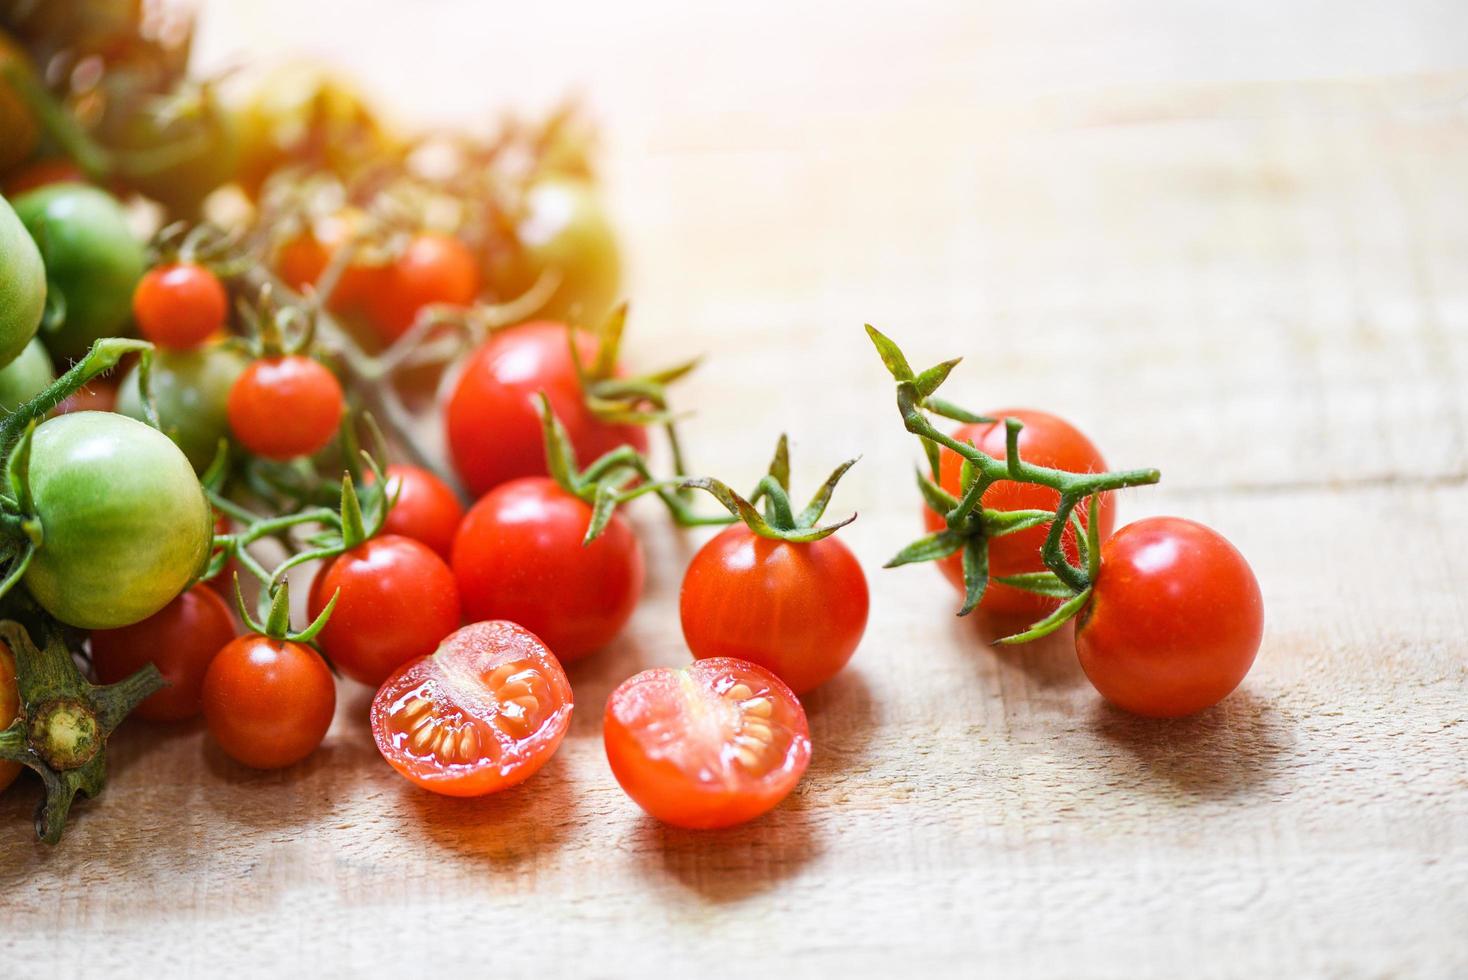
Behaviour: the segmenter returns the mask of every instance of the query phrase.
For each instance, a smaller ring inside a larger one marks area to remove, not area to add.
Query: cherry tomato
[[[228,400],[232,386],[250,363],[244,354],[223,343],[213,343],[186,350],[160,350],[154,352],[149,377],[149,387],[160,428],[184,453],[198,474],[205,472],[217,456],[220,440],[229,436]],[[142,396],[140,368],[134,367],[125,374],[118,386],[115,405],[116,412],[143,421],[148,420]]]
[[[610,643],[629,619],[641,594],[644,578],[642,547],[624,517],[616,513],[601,535],[587,547],[582,544],[592,516],[592,508],[545,477],[525,477],[499,486],[479,501],[464,518],[454,543],[452,563],[468,619],[506,619],[519,623],[541,637],[563,662],[581,658]]]
[[[285,460],[318,452],[330,442],[336,433],[344,410],[344,397],[339,382],[327,367],[300,354],[259,359],[246,368],[230,389],[227,408],[230,427],[238,441],[249,451],[270,459]]]
[[[323,565],[314,576],[309,596],[309,615],[314,621],[336,593],[337,602],[330,619],[318,637],[319,646],[343,674],[375,688],[406,662],[428,655],[461,624],[458,589],[451,569],[429,547],[406,537],[387,535],[372,538]]]
[[[100,377],[94,379],[65,398],[53,409],[53,414],[58,416],[82,412],[98,412],[107,413],[115,410],[118,400],[118,383],[109,379]]]
[[[331,673],[320,656],[305,645],[252,634],[238,637],[218,652],[205,675],[202,695],[203,711],[209,732],[227,755],[244,765],[258,769],[284,768],[306,758],[320,745],[331,724],[336,702],[336,688]]]
[[[455,536],[464,516],[464,509],[454,491],[429,470],[420,467],[394,464],[387,467],[388,488],[387,493],[390,500],[396,493],[396,500],[386,519],[383,529],[384,533],[401,535],[424,543],[446,561],[450,559]]]
[[[798,698],[779,678],[759,666],[734,659],[717,658],[697,661],[686,668],[659,667],[643,671],[623,683],[609,696],[604,719],[604,741],[612,772],[626,793],[649,814],[666,823],[690,829],[711,829],[735,825],[756,818],[778,805],[796,786],[809,764],[811,749],[807,719]]]
[[[0,365],[5,365],[19,357],[35,337],[45,309],[48,290],[47,273],[42,256],[21,218],[4,198],[0,196]]]
[[[554,411],[565,426],[582,465],[626,443],[643,452],[647,447],[646,433],[639,427],[604,423],[589,410],[570,353],[566,325],[557,322],[539,321],[523,324],[493,336],[467,358],[445,406],[446,435],[455,467],[472,495],[479,496],[510,479],[547,473],[540,417],[531,396],[544,390]],[[591,336],[578,332],[574,339],[584,366],[591,366],[597,345]]]
[[[140,718],[162,722],[186,720],[200,714],[204,677],[214,656],[236,636],[234,619],[224,599],[203,585],[195,585],[178,596],[158,613],[136,624],[112,630],[98,630],[91,633],[92,659],[98,679],[105,684],[120,682],[152,662],[170,685],[142,702],[133,712]]]
[[[75,163],[64,157],[49,157],[33,161],[7,173],[0,187],[0,193],[12,198],[34,189],[60,183],[86,183],[86,176]]]
[[[1002,420],[993,424],[963,425],[952,434],[956,440],[970,443],[996,459],[1006,459],[1005,418],[1014,417],[1024,423],[1018,442],[1021,458],[1034,464],[1072,472],[1093,472],[1106,470],[1106,463],[1093,443],[1065,420],[1045,412],[1023,409],[1002,409],[984,414]],[[1057,607],[1060,601],[994,582],[992,578],[1046,570],[1039,553],[1049,531],[1049,524],[992,539],[989,545],[990,581],[980,605],[981,610],[1001,616],[1039,618]],[[1049,488],[1003,480],[995,482],[982,496],[983,506],[997,510],[1056,509],[1060,493]],[[953,496],[960,496],[961,458],[951,450],[943,449],[940,464],[940,483]],[[1115,504],[1111,495],[1103,494],[1099,502],[1099,537],[1104,543],[1115,525]],[[962,555],[955,554],[941,561],[942,572],[963,592]],[[1067,528],[1061,541],[1072,563],[1079,557],[1074,528]],[[945,526],[942,517],[925,506],[924,520],[928,530],[935,531]],[[1084,525],[1087,515],[1081,508],[1080,518]]]
[[[775,673],[799,695],[829,680],[849,661],[864,634],[869,608],[869,592],[862,568],[848,548],[834,537],[803,544],[762,538],[741,523],[726,529],[697,551],[685,574],[680,599],[680,613],[684,638],[696,659],[731,658],[752,662]]]
[[[504,298],[516,296],[531,288],[541,274],[549,270],[559,274],[560,281],[541,315],[585,325],[598,323],[617,299],[621,272],[617,247],[610,223],[599,202],[594,187],[588,182],[563,175],[538,179],[526,192],[523,211],[515,230],[520,248],[494,264],[494,280],[497,292]]]
[[[298,291],[304,292],[307,286],[317,285],[336,251],[355,233],[366,217],[357,209],[345,209],[337,215],[317,221],[305,232],[285,242],[276,254],[275,263],[282,280]],[[385,267],[353,259],[342,271],[327,305],[332,311],[343,312],[353,310],[368,297],[376,294],[378,282],[385,273]]]
[[[444,234],[421,233],[414,236],[378,279],[375,291],[368,301],[368,312],[383,343],[391,343],[411,327],[420,309],[431,304],[466,306],[474,301],[479,292],[479,276],[478,263],[473,253],[457,238]]]
[[[21,708],[17,681],[15,660],[11,651],[7,644],[0,642],[0,731],[10,727],[18,716]],[[0,792],[4,791],[17,777],[22,768],[19,763],[0,760]]]
[[[163,348],[185,349],[198,346],[224,327],[228,309],[228,296],[218,278],[206,267],[186,262],[179,262],[150,269],[139,282],[132,299],[134,317],[144,338]]]
[[[574,701],[572,689],[557,659],[535,635],[515,623],[496,621],[470,624],[446,638],[435,653],[406,665],[382,686],[371,705],[371,725],[377,747],[388,763],[409,781],[441,795],[464,797],[480,796],[518,784],[538,771],[553,755],[569,727]]]
[[[1176,717],[1196,713],[1218,702],[1235,689],[1253,665],[1263,634],[1263,601],[1256,579],[1246,560],[1230,542],[1208,527],[1182,518],[1162,517],[1141,520],[1123,528],[1103,546],[1093,594],[1077,622],[1076,645],[1082,669],[1105,699],[1129,712],[1152,717]]]
[[[40,393],[56,379],[50,356],[39,340],[33,339],[14,360],[0,368],[0,416],[8,415]]]

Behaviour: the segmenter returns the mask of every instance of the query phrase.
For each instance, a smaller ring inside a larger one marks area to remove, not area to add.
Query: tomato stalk
[[[795,513],[790,501],[790,467],[787,435],[781,434],[768,473],[759,480],[753,493],[746,498],[719,480],[705,477],[682,480],[683,488],[702,490],[714,496],[732,515],[761,537],[798,543],[818,541],[829,536],[856,519],[856,514],[839,521],[823,525],[818,523],[827,508],[837,483],[858,460],[854,458],[841,463],[820,487],[803,510]],[[764,506],[763,512],[756,506],[762,502]]]

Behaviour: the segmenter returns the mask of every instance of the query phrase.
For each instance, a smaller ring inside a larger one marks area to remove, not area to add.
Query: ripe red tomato
[[[463,520],[453,546],[452,564],[468,619],[508,619],[536,633],[564,663],[586,656],[611,642],[630,617],[643,590],[644,564],[641,546],[626,520],[616,513],[601,535],[587,547],[581,544],[592,517],[592,508],[545,477],[526,477],[503,484],[482,498]]]
[[[20,714],[21,706],[14,656],[8,645],[0,640],[0,731],[9,728]],[[0,792],[4,791],[18,776],[22,768],[19,763],[0,760]]]
[[[228,297],[222,284],[210,269],[193,263],[180,262],[151,268],[139,282],[133,294],[132,305],[135,319],[143,337],[161,347],[183,349],[198,346],[223,328],[228,311]]]
[[[135,710],[136,716],[153,721],[181,721],[200,714],[204,677],[214,657],[236,637],[235,623],[229,607],[218,594],[201,584],[188,589],[153,616],[132,625],[116,629],[92,631],[91,638],[92,661],[99,681],[105,684],[120,682],[152,662],[170,685],[146,699]]]
[[[413,237],[398,256],[386,267],[366,301],[369,315],[383,343],[391,343],[411,327],[420,309],[431,304],[466,306],[473,303],[479,292],[479,267],[474,253],[454,236],[421,232]]]
[[[396,494],[397,498],[385,521],[383,532],[414,539],[426,545],[447,561],[451,556],[454,538],[464,515],[464,510],[455,492],[429,470],[420,467],[394,464],[387,467],[388,488],[387,493],[389,500]]]
[[[623,683],[609,696],[604,719],[604,741],[612,772],[626,793],[649,814],[665,823],[692,829],[721,828],[748,821],[774,808],[793,790],[809,764],[811,749],[807,719],[798,698],[781,680],[760,666],[732,659],[699,660],[684,669],[661,667],[643,671]]]
[[[313,227],[282,244],[275,256],[275,266],[282,280],[298,292],[317,285],[335,253],[355,233],[365,217],[359,211],[348,209],[337,215],[315,222]],[[327,306],[335,312],[345,312],[356,308],[374,293],[385,266],[353,260],[341,273]]]
[[[95,378],[60,402],[53,411],[56,416],[77,412],[89,411],[110,412],[114,410],[117,402],[118,386],[116,382],[106,378]]]
[[[318,636],[319,646],[344,675],[375,688],[403,664],[432,653],[443,639],[461,624],[458,591],[452,571],[430,548],[409,538],[386,534],[371,539],[324,564],[314,576],[307,607],[312,621],[321,614],[335,593],[338,597],[331,617]]]
[[[1100,452],[1086,436],[1058,416],[1035,410],[1003,409],[984,414],[1000,419],[999,423],[963,425],[952,434],[956,440],[970,443],[997,460],[1007,458],[1004,418],[1013,417],[1024,423],[1018,442],[1021,458],[1036,465],[1074,472],[1095,472],[1107,469]],[[978,608],[999,616],[1039,618],[1056,608],[1060,601],[994,582],[992,578],[1046,570],[1039,553],[1049,531],[1049,525],[1044,525],[992,539],[989,546],[991,581]],[[994,483],[982,496],[983,506],[997,510],[1056,509],[1060,493],[1044,487],[1003,480]],[[954,497],[961,496],[961,457],[945,448],[941,454],[940,483]],[[1099,539],[1104,542],[1110,535],[1115,524],[1115,504],[1111,494],[1103,494],[1099,502]],[[941,561],[942,572],[963,592],[962,554],[954,554]],[[1079,556],[1073,528],[1067,528],[1062,539],[1065,552],[1073,563]],[[924,506],[924,523],[931,532],[945,526],[942,517]],[[1087,520],[1084,508],[1078,509],[1083,523]]]
[[[848,548],[833,536],[804,544],[761,538],[743,524],[728,527],[699,550],[686,571],[679,603],[684,637],[695,658],[732,658],[752,662],[775,673],[799,695],[833,677],[849,660],[860,642],[868,618],[869,594],[863,570]]]
[[[337,694],[332,674],[318,653],[303,644],[251,634],[239,637],[218,652],[205,675],[202,700],[207,729],[226,754],[242,764],[259,769],[283,768],[304,759],[320,745],[332,721]]]
[[[1263,632],[1263,601],[1256,579],[1246,560],[1230,542],[1208,527],[1182,518],[1162,517],[1141,520],[1124,527],[1104,545],[1092,596],[1077,622],[1076,643],[1081,667],[1104,698],[1127,711],[1151,717],[1176,717],[1198,712],[1218,702],[1238,686],[1254,662]]]
[[[598,419],[587,407],[570,353],[565,324],[542,321],[522,324],[494,336],[468,356],[445,407],[446,437],[456,470],[472,494],[479,497],[503,482],[522,476],[542,475],[547,472],[540,417],[531,396],[543,390],[567,431],[582,466],[624,443],[644,452],[648,446],[645,432],[638,426],[608,424]],[[584,366],[591,367],[597,347],[593,337],[577,331],[574,339]]]
[[[371,725],[377,747],[389,764],[407,779],[424,788],[447,796],[480,796],[515,785],[531,776],[552,757],[569,727],[574,701],[572,689],[557,659],[536,636],[515,623],[496,621],[470,624],[447,637],[435,653],[406,665],[382,686],[371,705]]]
[[[283,460],[316,453],[325,447],[336,434],[344,409],[344,397],[340,384],[329,369],[307,356],[290,355],[264,358],[253,362],[236,380],[230,391],[227,408],[231,431],[247,450],[265,458]]]

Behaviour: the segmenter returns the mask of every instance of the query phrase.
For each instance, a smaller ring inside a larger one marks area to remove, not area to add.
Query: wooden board
[[[667,830],[645,818],[614,785],[600,746],[600,709],[609,690],[636,670],[685,658],[675,610],[679,574],[699,540],[635,512],[650,555],[647,597],[623,639],[571,672],[580,708],[558,758],[525,787],[480,802],[444,801],[413,789],[384,767],[365,735],[365,692],[347,685],[325,748],[296,770],[256,775],[228,763],[196,727],[123,731],[107,796],[82,808],[60,848],[30,840],[31,783],[0,798],[0,944],[8,976],[225,972],[235,975],[656,975],[1461,976],[1468,972],[1468,506],[1468,72],[1461,71],[1468,10],[1451,3],[1207,7],[1158,3],[954,5],[794,12],[772,2],[706,18],[670,2],[527,10],[509,33],[475,3],[416,4],[363,19],[350,4],[272,2],[214,8],[205,57],[275,49],[283,16],[319,50],[362,68],[411,121],[464,117],[484,101],[543,103],[579,80],[606,123],[608,186],[633,262],[631,356],[644,365],[707,351],[708,363],[681,391],[695,465],[748,484],[785,428],[807,486],[847,454],[864,454],[833,506],[862,513],[846,533],[874,584],[872,624],[851,670],[808,699],[817,756],[789,803],[755,825],[710,835]],[[880,571],[880,563],[919,528],[909,469],[916,457],[860,323],[887,328],[922,364],[964,353],[951,393],[972,406],[1045,405],[1079,422],[1120,466],[1159,465],[1164,485],[1124,496],[1121,518],[1183,512],[1220,528],[1249,555],[1265,590],[1269,625],[1258,665],[1241,690],[1216,709],[1181,723],[1141,721],[1104,706],[1080,674],[1067,636],[1021,651],[988,647],[995,624],[955,620],[952,591],[932,569]]]

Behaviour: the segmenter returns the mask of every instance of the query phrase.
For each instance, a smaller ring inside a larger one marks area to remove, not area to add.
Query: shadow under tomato
[[[982,665],[984,671],[997,671],[1002,675],[1019,675],[1030,689],[1048,692],[1066,691],[1088,685],[1075,652],[1073,624],[1067,624],[1049,636],[1028,643],[1011,646],[995,644],[997,639],[1023,631],[1032,624],[1026,617],[1000,616],[980,610],[965,617],[954,617],[954,634],[964,647],[989,653]]]
[[[330,817],[338,809],[341,786],[335,776],[353,767],[352,750],[336,741],[334,728],[326,742],[305,759],[290,766],[273,770],[255,770],[231,759],[211,738],[204,737],[201,751],[208,774],[225,785],[205,794],[209,804],[217,813],[236,824],[263,831],[303,827]]]
[[[1293,726],[1273,702],[1241,688],[1213,707],[1193,716],[1179,719],[1151,719],[1132,715],[1098,698],[1090,719],[1090,727],[1106,742],[1125,751],[1116,758],[1133,771],[1140,769],[1145,773],[1144,785],[1157,785],[1152,781],[1159,776],[1169,794],[1200,799],[1223,799],[1254,790],[1276,777],[1293,745]]]
[[[464,856],[508,868],[558,849],[570,835],[582,829],[581,801],[577,789],[559,757],[553,757],[539,772],[517,786],[479,798],[456,798],[436,794],[399,779],[399,791],[415,819],[404,826],[419,828],[436,845]]]
[[[859,669],[848,666],[833,679],[800,697],[811,729],[812,759],[804,781],[821,780],[844,774],[861,767],[868,759],[875,742],[871,733],[881,724],[881,712],[869,683]]]
[[[815,830],[814,815],[793,797],[769,813],[746,824],[721,830],[699,831],[669,827],[646,815],[636,826],[631,844],[640,858],[643,875],[656,880],[670,880],[714,903],[736,902],[767,891],[798,872],[825,849]]]

